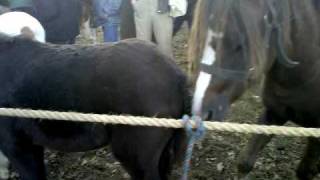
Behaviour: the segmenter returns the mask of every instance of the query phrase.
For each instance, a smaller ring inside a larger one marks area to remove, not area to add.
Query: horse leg
[[[318,170],[318,163],[320,159],[320,140],[317,138],[310,138],[312,137],[308,138],[308,145],[305,151],[305,153],[301,162],[300,163],[298,168],[296,172],[297,176],[299,180],[311,180],[316,176],[319,171]]]
[[[6,155],[13,167],[19,174],[21,178],[21,180],[45,180],[46,178],[45,168],[44,163],[44,152],[43,147],[39,146],[33,145],[26,139],[18,139],[12,137],[16,136],[11,136],[10,140],[2,141],[1,145],[1,149],[5,155]]]
[[[258,154],[267,144],[271,139],[274,136],[266,135],[254,134],[249,140],[248,144],[240,154],[238,161],[238,168],[239,176],[242,177],[246,177],[250,172],[253,168],[255,162],[257,158]],[[259,124],[272,125],[282,125],[288,120],[284,120],[278,117],[272,112],[268,110],[266,110],[264,114],[260,117],[258,122]]]
[[[5,180],[9,178],[9,162],[6,156],[0,151],[0,180]]]
[[[112,134],[112,140],[111,145],[113,152],[115,156],[121,163],[130,175],[133,180],[166,180],[170,170],[170,162],[167,155],[163,155],[168,144],[173,134],[172,130],[160,128],[132,127],[122,127],[113,127]],[[166,165],[162,164],[166,161]],[[166,158],[165,160],[161,158]]]

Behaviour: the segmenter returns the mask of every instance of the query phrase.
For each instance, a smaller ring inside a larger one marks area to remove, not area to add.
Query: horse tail
[[[166,146],[162,155],[160,162],[160,167],[162,170],[162,172],[167,172],[169,175],[172,168],[172,165],[175,164],[179,165],[181,164],[184,157],[187,146],[187,137],[184,129],[175,129],[174,128],[173,133]],[[183,109],[180,115],[181,117],[186,114],[186,115],[190,115],[191,113],[191,105],[192,95],[190,85],[188,82],[187,78],[185,77],[181,83],[181,87],[183,99]]]
[[[188,74],[192,77],[191,80],[195,79],[194,75],[196,71],[197,73],[199,66],[199,60],[204,48],[206,39],[209,18],[212,11],[212,4],[214,0],[198,0],[194,13],[193,19],[193,23],[191,28],[191,32],[188,44],[189,45],[188,52]]]
[[[175,131],[174,136],[174,140],[175,140],[174,144],[174,148],[175,160],[177,161],[181,161],[184,157],[187,146],[187,137],[186,133],[184,129],[179,129]],[[192,107],[191,108],[192,103],[192,99],[191,84],[187,84],[186,82],[187,86],[183,89],[183,94],[184,99],[183,104],[183,115],[191,115],[191,111]]]

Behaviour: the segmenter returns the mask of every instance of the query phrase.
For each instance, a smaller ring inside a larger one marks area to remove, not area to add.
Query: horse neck
[[[272,78],[276,82],[280,84],[285,87],[291,88],[294,87],[298,87],[306,83],[317,80],[319,76],[318,70],[319,65],[318,59],[320,56],[320,50],[319,46],[320,42],[320,37],[319,24],[320,26],[319,12],[315,11],[312,6],[311,1],[305,0],[307,1],[291,0],[291,13],[287,15],[291,17],[284,28],[285,45],[286,52],[290,59],[299,62],[299,65],[293,68],[289,68],[284,66],[276,59],[270,71],[267,75],[268,78]]]
[[[275,60],[273,66],[267,74],[267,78],[272,79],[272,81],[283,87],[288,89],[297,88],[316,82],[320,82],[320,70],[319,72],[320,65],[320,61],[317,60],[320,56],[320,49],[318,46],[310,44],[305,46],[296,45],[300,43],[295,42],[294,53],[291,54],[291,58],[295,61],[298,61],[300,64],[295,67],[287,67],[282,64],[277,60]]]

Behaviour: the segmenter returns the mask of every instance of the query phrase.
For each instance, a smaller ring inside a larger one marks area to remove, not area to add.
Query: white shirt
[[[185,0],[169,0],[170,12],[170,16],[175,17],[182,16],[186,14],[187,8],[187,1]]]

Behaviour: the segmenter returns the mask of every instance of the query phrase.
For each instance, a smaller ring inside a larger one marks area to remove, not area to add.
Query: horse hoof
[[[238,173],[237,180],[250,180],[253,178],[250,178],[250,174],[245,173],[247,174],[243,173]]]
[[[309,170],[311,171],[307,170],[303,170],[305,171],[298,169],[296,172],[297,179],[300,180],[310,180],[314,179],[314,178],[317,174],[318,172],[314,170],[315,171]]]
[[[249,163],[248,161],[242,161],[242,163],[239,163],[237,167],[238,169],[238,175],[242,177],[244,177],[248,175],[251,171],[253,168],[253,163]]]

